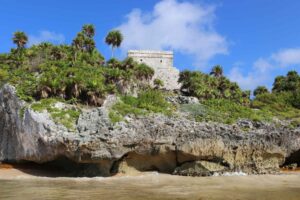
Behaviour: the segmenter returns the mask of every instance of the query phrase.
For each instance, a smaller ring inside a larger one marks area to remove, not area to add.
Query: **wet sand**
[[[136,176],[118,176],[106,178],[99,177],[93,178],[67,178],[59,176],[57,172],[49,170],[43,170],[26,166],[0,165],[0,199],[24,200],[25,199],[60,199],[64,200],[71,199],[106,199],[137,200],[141,199],[146,200],[192,199],[199,200],[245,200],[255,200],[259,199],[268,200],[300,200],[300,174],[298,170],[294,171],[285,171],[280,175],[239,176],[196,177],[186,177],[176,176],[154,173],[142,173]]]
[[[0,163],[0,179],[13,179],[16,177],[21,176],[25,178],[44,177],[52,178],[57,177],[65,177],[64,173],[57,170],[57,169],[46,167],[41,168],[40,165],[36,164],[28,163],[30,164],[12,164]],[[300,167],[293,170],[287,169],[285,168],[281,169],[281,171],[279,175],[299,175],[300,177]],[[127,175],[121,174],[116,174],[116,175],[112,177],[120,177],[125,176]],[[141,175],[148,174],[149,173],[145,173],[141,172],[140,174],[136,174],[135,176],[139,176]]]

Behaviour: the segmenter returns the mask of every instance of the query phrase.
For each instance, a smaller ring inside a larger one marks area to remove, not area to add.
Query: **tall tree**
[[[91,38],[94,37],[95,33],[95,29],[94,25],[90,24],[86,24],[82,27],[82,31],[87,37]]]
[[[280,92],[289,91],[293,92],[299,88],[300,86],[300,77],[296,71],[289,71],[286,76],[280,76],[276,77],[274,83],[273,82],[273,87],[272,91],[275,92]]]
[[[25,44],[26,45],[28,41],[28,37],[27,36],[24,32],[18,31],[14,33],[13,39],[13,43],[16,44],[18,49],[22,49],[25,48]]]
[[[274,81],[273,85],[272,92],[280,92],[284,90],[286,83],[285,76],[277,76]]]
[[[210,74],[215,76],[216,77],[222,77],[223,75],[223,68],[219,65],[217,65],[213,67],[211,72],[210,73]]]
[[[264,86],[258,86],[254,91],[254,93],[253,91],[254,96],[260,95],[266,93],[268,93],[269,92],[267,88]]]
[[[72,44],[75,48],[77,50],[83,51],[84,46],[84,42],[85,38],[83,33],[81,32],[79,32],[76,37],[73,41]]]
[[[287,73],[286,80],[286,90],[290,91],[294,91],[298,89],[300,84],[300,78],[297,72],[297,71],[292,70],[294,71],[290,71]]]
[[[75,49],[80,51],[83,52],[87,52],[91,53],[95,48],[96,47],[95,42],[93,38],[95,34],[95,29],[93,25],[91,24],[87,24],[83,26],[81,32],[78,33],[72,44]]]
[[[96,46],[95,45],[95,41],[91,38],[86,38],[85,41],[85,50],[90,53],[94,50]]]
[[[112,46],[112,57],[114,57],[114,50],[116,47],[120,47],[121,44],[123,40],[123,36],[121,32],[118,30],[114,30],[110,32],[109,32],[107,36],[106,37],[105,41],[107,44]]]

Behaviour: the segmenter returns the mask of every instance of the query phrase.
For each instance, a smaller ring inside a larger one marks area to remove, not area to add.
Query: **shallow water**
[[[107,200],[111,199],[132,200],[139,200],[137,199],[148,200],[188,199],[203,200],[227,199],[234,200],[255,200],[259,199],[282,200],[300,200],[300,174],[278,175],[248,176],[198,177],[196,178],[165,175],[154,173],[150,173],[134,177],[91,178],[55,178],[27,177],[17,176],[5,180],[0,178],[0,199],[11,199],[15,200],[36,199],[59,199],[63,200],[72,199],[100,199]]]

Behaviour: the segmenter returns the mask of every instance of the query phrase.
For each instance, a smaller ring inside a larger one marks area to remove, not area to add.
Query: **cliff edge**
[[[110,176],[116,173],[132,174],[141,171],[157,171],[165,173],[182,175],[201,176],[211,175],[217,173],[240,171],[251,174],[276,173],[283,164],[300,163],[300,128],[293,129],[285,126],[277,126],[273,124],[246,121],[233,125],[227,125],[216,123],[195,122],[179,116],[175,117],[170,117],[154,114],[141,117],[126,117],[126,122],[111,123],[108,114],[108,107],[116,99],[108,98],[102,107],[94,108],[83,108],[79,117],[73,129],[68,128],[52,119],[51,115],[47,111],[37,112],[31,109],[31,105],[19,100],[16,94],[15,88],[7,84],[0,89],[0,161],[17,162],[55,163],[63,167],[76,175],[91,176]],[[62,102],[57,108],[65,107]]]

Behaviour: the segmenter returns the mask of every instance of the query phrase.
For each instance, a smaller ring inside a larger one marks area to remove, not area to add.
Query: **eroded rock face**
[[[251,174],[273,173],[279,171],[279,166],[283,164],[287,158],[293,155],[293,162],[297,163],[297,156],[300,149],[300,129],[293,130],[283,126],[279,127],[269,124],[255,124],[246,130],[236,124],[232,126],[214,123],[200,123],[181,118],[170,118],[159,115],[135,118],[127,118],[128,123],[122,122],[114,125],[110,123],[107,108],[113,99],[108,100],[102,108],[84,109],[77,123],[75,131],[71,131],[62,126],[53,122],[47,112],[37,113],[32,110],[23,102],[18,99],[15,93],[15,89],[6,84],[0,91],[0,161],[10,161],[14,162],[29,161],[40,163],[50,162],[62,157],[70,160],[75,163],[84,164],[83,175],[96,176],[108,176],[119,172],[132,174],[141,171],[157,171],[185,175],[210,175],[214,172],[242,171]]]
[[[214,174],[215,173],[222,173],[229,169],[225,166],[220,163],[213,162],[207,161],[193,161],[191,162],[187,162],[176,168],[173,174],[177,175],[190,176],[209,176]]]

